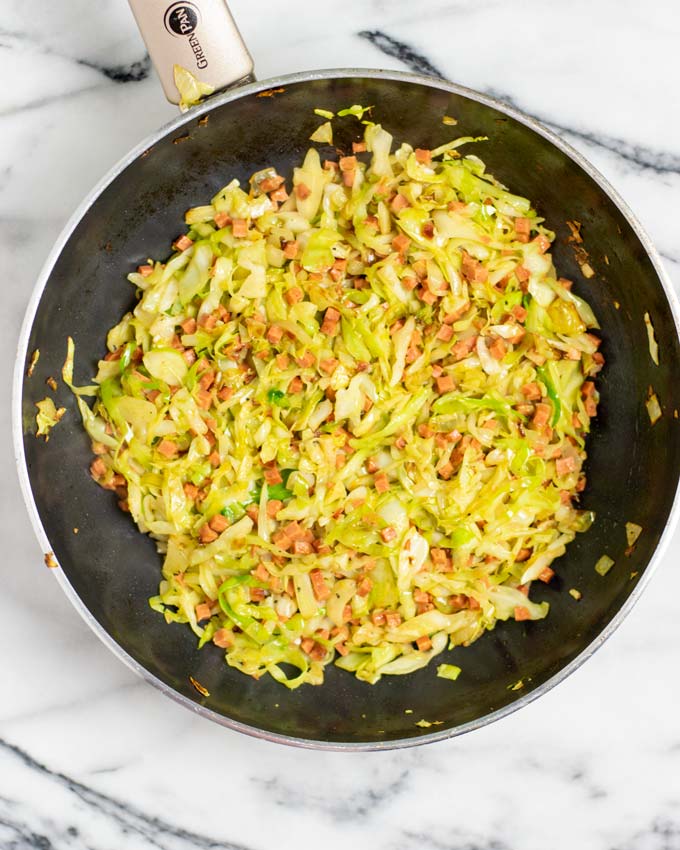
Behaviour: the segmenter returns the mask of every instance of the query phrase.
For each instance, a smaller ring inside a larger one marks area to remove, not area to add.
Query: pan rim
[[[96,200],[118,175],[143,153],[166,136],[229,102],[270,89],[317,80],[352,78],[380,79],[424,86],[459,95],[487,106],[523,124],[543,137],[577,164],[609,198],[628,222],[651,261],[668,301],[676,332],[680,339],[680,303],[657,250],[640,221],[605,177],[581,154],[554,132],[529,115],[492,97],[461,85],[409,72],[356,68],[340,68],[301,72],[269,78],[225,91],[172,120],[137,144],[104,175],[73,212],[50,251],[33,288],[21,326],[12,384],[12,431],[15,459],[22,494],[34,532],[43,552],[50,552],[50,543],[41,521],[30,483],[23,444],[22,409],[24,370],[30,333],[43,292],[58,258],[81,220]],[[276,733],[232,719],[186,697],[154,675],[124,650],[95,618],[77,593],[60,567],[53,571],[64,593],[86,623],[110,651],[136,674],[182,706],[222,726],[262,740],[301,748],[342,752],[382,751],[423,745],[456,737],[506,717],[544,695],[574,672],[604,644],[634,607],[664,556],[680,517],[680,484],[679,480],[663,533],[637,585],[607,625],[575,658],[539,686],[503,707],[459,726],[416,736],[382,741],[325,741]]]

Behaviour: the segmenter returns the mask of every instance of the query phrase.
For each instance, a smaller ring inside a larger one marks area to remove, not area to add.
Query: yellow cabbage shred
[[[53,427],[59,422],[66,412],[64,407],[58,409],[51,398],[47,397],[35,404],[38,409],[36,416],[36,423],[37,427],[36,436],[43,436],[46,442],[49,440],[49,435]]]

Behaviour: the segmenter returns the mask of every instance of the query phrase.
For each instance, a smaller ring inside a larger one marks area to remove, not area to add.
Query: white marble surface
[[[4,551],[0,605],[0,849],[109,850],[216,848],[374,848],[380,850],[671,850],[680,849],[680,645],[678,618],[680,539],[677,535],[648,591],[618,632],[592,660],[558,688],[507,720],[465,737],[425,748],[381,754],[344,755],[294,750],[245,738],[192,716],[134,677],[88,631],[46,570],[18,494],[10,439],[9,384],[18,330],[34,279],[62,225],[85,192],[127,149],[176,113],[163,99],[124,0],[27,0],[6,6],[0,19],[0,252],[5,308],[0,315],[2,513],[0,522]],[[319,0],[232,2],[261,77],[326,66],[416,67],[504,97],[554,127],[598,166],[641,216],[680,286],[680,228],[675,210],[680,194],[680,115],[678,108],[680,8],[675,0],[421,0]]]

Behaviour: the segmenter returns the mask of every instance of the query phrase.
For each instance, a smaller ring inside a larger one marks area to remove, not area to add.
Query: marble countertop
[[[6,10],[0,25],[0,174],[0,256],[6,307],[0,316],[0,362],[4,391],[0,428],[2,568],[0,603],[0,847],[4,850],[134,850],[138,848],[239,850],[368,847],[386,850],[674,850],[680,847],[680,651],[678,620],[680,538],[677,534],[647,592],[616,634],[585,666],[543,698],[497,724],[455,740],[412,750],[348,755],[296,750],[243,737],[192,715],[138,679],[112,656],[80,620],[44,566],[18,491],[10,435],[9,388],[18,331],[34,280],[57,234],[83,195],[126,150],[177,113],[164,99],[124,0],[25,1]],[[346,66],[408,69],[438,75],[500,97],[544,121],[594,162],[639,215],[660,250],[676,286],[680,285],[680,231],[672,210],[680,191],[680,114],[677,103],[680,8],[675,0],[569,0],[425,0],[419,4],[402,0],[290,0],[285,4],[234,0],[232,6],[262,78],[303,69]]]

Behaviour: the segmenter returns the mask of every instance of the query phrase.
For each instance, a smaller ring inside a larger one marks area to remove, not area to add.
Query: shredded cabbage
[[[49,434],[52,429],[61,419],[66,412],[64,407],[57,409],[51,397],[47,397],[35,404],[38,409],[36,416],[36,437],[44,436],[46,443],[49,439]]]
[[[437,669],[437,677],[443,678],[455,681],[461,673],[461,668],[455,665],[447,664],[440,664]]]
[[[627,543],[628,548],[634,547],[639,537],[643,530],[642,526],[632,522],[626,522],[625,527]]]
[[[599,575],[604,576],[609,572],[614,565],[614,560],[606,554],[599,558],[595,565],[595,570]]]
[[[659,366],[659,347],[655,335],[654,326],[648,312],[644,313],[644,320],[648,338],[648,345],[650,356],[655,365]]]
[[[182,112],[186,111],[192,106],[197,104],[205,97],[213,93],[215,90],[214,86],[199,80],[187,69],[180,65],[176,64],[173,67],[173,74],[175,85],[180,95],[179,107]]]
[[[369,683],[422,668],[448,648],[470,644],[501,620],[541,620],[549,606],[529,599],[533,580],[550,581],[553,562],[594,517],[579,507],[586,439],[599,400],[593,377],[602,367],[595,315],[556,273],[549,251],[553,237],[527,199],[512,194],[487,173],[481,159],[457,150],[469,137],[426,151],[404,143],[395,150],[391,134],[367,119],[357,155],[326,164],[312,148],[287,182],[270,167],[255,173],[246,190],[234,179],[204,205],[186,212],[187,230],[167,261],[149,262],[128,277],[138,290],[138,303],[109,334],[93,387],[74,388],[71,341],[63,378],[74,391],[96,456],[91,472],[100,485],[113,490],[140,530],[153,536],[164,559],[158,595],[149,602],[167,621],[188,624],[202,645],[211,642],[225,651],[226,663],[257,679],[267,673],[289,688],[323,682],[325,666],[334,663]],[[460,670],[442,663],[438,675],[454,679]],[[316,110],[330,122],[316,138],[329,141],[331,112]],[[357,106],[340,113],[362,120],[367,110]],[[95,394],[91,408],[81,397]]]
[[[651,386],[648,388],[648,395],[645,404],[651,424],[654,425],[662,417],[663,413],[658,397]]]

